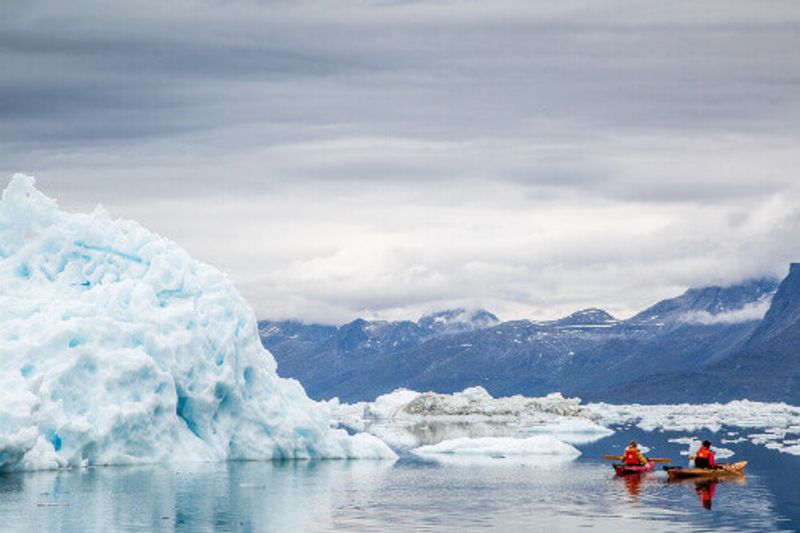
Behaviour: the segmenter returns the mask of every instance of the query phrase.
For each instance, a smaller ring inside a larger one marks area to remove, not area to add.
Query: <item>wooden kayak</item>
[[[748,463],[747,461],[741,461],[724,465],[718,465],[723,468],[710,469],[712,468],[690,468],[664,467],[668,474],[670,480],[677,479],[700,478],[712,478],[732,476],[742,476],[744,469]]]
[[[656,463],[652,461],[650,461],[644,465],[626,465],[617,463],[613,465],[617,476],[623,476],[633,474],[639,474],[650,471],[654,470]]]

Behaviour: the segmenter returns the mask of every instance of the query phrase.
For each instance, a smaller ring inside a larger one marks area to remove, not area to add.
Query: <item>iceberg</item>
[[[568,444],[577,445],[588,444],[596,441],[608,436],[612,435],[614,431],[603,426],[599,425],[591,420],[577,417],[554,417],[538,424],[528,426],[521,430],[522,434],[535,435],[546,434],[551,435]]]
[[[541,398],[517,396],[494,398],[483,387],[473,387],[451,394],[443,394],[431,392],[421,393],[405,389],[399,389],[379,397],[373,402],[361,402],[354,404],[343,404],[335,399],[327,402],[334,421],[354,431],[367,431],[397,448],[412,448],[422,445],[434,445],[440,442],[460,438],[522,438],[538,436],[550,436],[568,444],[583,444],[596,441],[613,434],[613,431],[595,422],[597,415],[581,404],[579,398],[565,398],[557,392]]]
[[[539,398],[518,395],[494,399],[483,387],[476,386],[450,395],[431,392],[420,394],[402,408],[409,415],[434,416],[479,416],[496,418],[515,418],[547,414],[566,417],[591,416],[591,412],[581,405],[580,398],[565,398],[558,392]]]
[[[154,234],[132,221],[114,219],[99,206],[92,214],[71,214],[58,209],[57,202],[38,191],[33,178],[17,173],[3,193],[0,206],[0,470],[49,469],[80,465],[254,459],[359,458],[396,458],[384,442],[369,434],[348,435],[345,430],[330,428],[329,411],[309,399],[297,381],[277,377],[275,358],[260,345],[255,317],[226,276],[210,266],[193,259],[175,243]]]
[[[497,460],[511,459],[514,463],[525,462],[531,462],[537,464],[559,464],[573,459],[580,455],[580,451],[574,447],[550,435],[540,435],[524,438],[496,437],[471,438],[465,437],[447,440],[434,445],[421,446],[410,451],[416,455],[444,462],[463,464],[475,463],[474,459],[478,459],[478,463],[487,458]]]

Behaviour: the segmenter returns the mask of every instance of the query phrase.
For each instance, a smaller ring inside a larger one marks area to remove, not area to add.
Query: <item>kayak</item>
[[[632,474],[638,474],[654,470],[656,463],[651,461],[650,461],[644,465],[626,465],[617,463],[613,465],[617,475],[622,476]]]
[[[719,465],[724,467],[716,469],[706,468],[688,468],[664,467],[668,474],[670,480],[676,479],[699,478],[713,478],[731,476],[742,476],[744,469],[748,463],[747,461],[739,461],[741,462],[732,463],[725,465]]]

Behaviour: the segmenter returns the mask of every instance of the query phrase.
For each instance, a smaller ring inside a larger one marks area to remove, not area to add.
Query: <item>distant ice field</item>
[[[733,455],[724,444],[745,441],[787,454],[800,455],[800,407],[779,403],[766,403],[743,400],[724,404],[618,405],[599,403],[582,404],[578,398],[565,398],[557,393],[539,398],[518,396],[494,398],[482,387],[474,387],[452,395],[418,392],[400,389],[369,402],[343,404],[335,400],[327,402],[335,422],[352,430],[366,431],[378,436],[397,449],[437,450],[450,450],[451,455],[460,450],[471,450],[466,455],[479,455],[482,449],[485,455],[502,455],[503,441],[511,449],[520,448],[520,442],[508,442],[508,438],[523,440],[532,436],[548,436],[566,445],[588,444],[633,427],[649,432],[680,432],[684,437],[674,437],[671,441],[687,445],[684,455],[692,454],[698,447],[702,433],[721,433],[725,436],[713,445],[720,459]],[[488,445],[486,438],[497,438],[498,442]],[[542,453],[531,447],[530,454]],[[473,439],[472,446],[463,439]]]

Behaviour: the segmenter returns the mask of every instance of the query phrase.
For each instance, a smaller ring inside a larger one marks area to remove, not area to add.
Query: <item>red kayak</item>
[[[623,476],[631,474],[638,474],[646,472],[653,471],[657,463],[650,461],[644,465],[635,465],[613,464],[613,466],[618,476]]]

